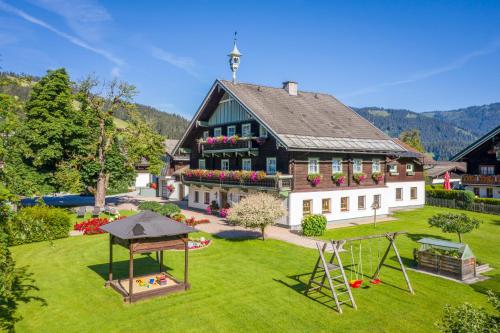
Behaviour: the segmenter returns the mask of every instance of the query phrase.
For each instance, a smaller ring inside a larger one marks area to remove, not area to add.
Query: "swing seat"
[[[379,279],[374,279],[369,282],[372,284],[377,285],[381,283],[382,281]]]
[[[363,282],[363,280],[353,280],[349,282],[349,284],[351,287],[352,288],[360,288]]]

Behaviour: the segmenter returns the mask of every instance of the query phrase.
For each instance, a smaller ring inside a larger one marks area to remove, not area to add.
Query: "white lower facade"
[[[342,190],[301,192],[290,192],[288,198],[283,198],[283,204],[289,214],[279,223],[293,229],[299,229],[304,215],[303,206],[304,200],[311,200],[311,214],[324,214],[330,223],[342,220],[373,216],[374,212],[372,206],[376,195],[380,195],[380,207],[377,211],[377,215],[386,215],[393,210],[422,207],[425,203],[425,181],[401,182],[387,183],[385,187]],[[208,187],[191,185],[188,197],[188,207],[199,209],[206,209],[213,200],[221,207],[224,200],[230,204],[238,202],[243,197],[251,194],[254,190],[243,191],[237,188],[223,190],[219,187]],[[323,199],[330,200],[330,212],[323,212]],[[364,196],[364,208],[358,208],[358,200],[359,196]],[[343,197],[347,197],[347,209],[341,209],[341,202]],[[397,197],[397,192],[402,195]]]
[[[464,189],[475,193],[478,197],[485,198],[489,197],[494,198],[500,199],[500,186],[484,185],[466,185]]]

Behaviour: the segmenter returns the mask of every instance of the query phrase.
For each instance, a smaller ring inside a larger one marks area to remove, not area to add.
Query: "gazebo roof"
[[[102,226],[101,229],[119,238],[124,239],[152,238],[166,236],[172,236],[186,234],[198,231],[193,228],[151,211],[144,211],[137,214]]]

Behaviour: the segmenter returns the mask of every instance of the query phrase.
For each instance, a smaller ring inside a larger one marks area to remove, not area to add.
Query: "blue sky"
[[[232,47],[233,32],[238,30],[238,46],[243,55],[238,77],[239,81],[278,86],[285,80],[299,81],[299,89],[331,93],[350,106],[376,106],[411,109],[417,111],[439,110],[500,102],[500,1],[338,1],[186,1],[0,0],[0,64],[4,70],[41,75],[48,69],[66,67],[75,81],[91,72],[107,79],[116,76],[136,86],[139,92],[135,101],[189,117],[193,115],[215,78],[231,79],[227,56]]]

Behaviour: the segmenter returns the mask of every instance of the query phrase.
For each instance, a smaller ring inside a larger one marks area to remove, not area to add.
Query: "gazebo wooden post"
[[[188,260],[189,248],[189,244],[188,235],[185,235],[184,241],[185,243],[185,259],[184,278],[185,290],[190,289],[190,286],[188,278]]]
[[[109,262],[108,277],[108,281],[105,286],[109,286],[111,283],[113,279],[113,244],[114,238],[113,240],[113,235],[110,234],[109,241]]]
[[[132,244],[134,243],[130,242],[129,249],[130,253],[129,266],[129,302],[132,303],[133,291],[133,278],[134,262],[132,246]]]
[[[163,268],[164,256],[164,251],[162,250],[160,251],[159,252],[159,263],[160,273],[163,272]]]

